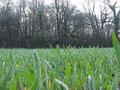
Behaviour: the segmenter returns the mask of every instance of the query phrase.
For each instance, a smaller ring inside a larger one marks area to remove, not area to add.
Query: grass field
[[[80,49],[70,48],[64,49],[60,49],[56,48],[58,49],[38,49],[34,50],[28,49],[0,49],[0,80],[1,90],[37,90],[35,89],[44,90],[94,90],[115,90],[115,89],[120,82],[120,78],[117,70],[116,69],[116,63],[117,61],[114,53],[114,49],[110,48],[98,48]]]

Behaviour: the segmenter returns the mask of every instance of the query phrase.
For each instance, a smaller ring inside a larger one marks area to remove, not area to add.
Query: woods
[[[91,46],[108,47],[112,46],[111,37],[111,32],[115,31],[117,38],[119,38],[118,35],[119,35],[120,9],[119,7],[116,8],[117,1],[112,6],[109,1],[103,2],[104,3],[104,7],[103,7],[100,12],[100,16],[95,13],[95,2],[93,2],[92,8],[89,4],[89,0],[86,1],[87,7],[84,12],[80,10],[69,2],[69,0],[54,0],[54,3],[47,5],[43,2],[45,1],[37,0],[28,1],[26,0],[20,0],[20,2],[17,6],[10,0],[2,0],[0,6],[0,47],[7,48],[13,48],[17,47],[20,48],[20,47],[24,48],[51,47],[56,47],[57,44],[61,47],[66,46],[87,47]]]

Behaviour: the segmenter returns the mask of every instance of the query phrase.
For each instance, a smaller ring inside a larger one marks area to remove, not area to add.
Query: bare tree
[[[58,44],[61,46],[65,45],[80,46],[84,46],[88,47],[89,45],[96,46],[96,45],[103,46],[107,45],[109,46],[111,45],[110,36],[110,31],[113,25],[111,23],[111,19],[107,11],[103,9],[100,13],[101,13],[100,18],[95,12],[95,2],[93,2],[93,6],[91,8],[90,2],[89,0],[87,8],[85,13],[81,11],[74,6],[70,4],[70,1],[66,0],[54,0],[54,3],[50,5],[45,5],[43,1],[39,0],[35,0],[29,1],[25,0],[21,0],[19,5],[16,9],[12,3],[5,1],[3,2],[5,2],[4,6],[0,6],[0,47],[4,46],[5,47],[25,47],[29,48],[40,47],[49,47],[51,43],[51,45],[55,46]],[[115,30],[118,31],[118,26],[119,22],[114,19]],[[118,18],[119,17],[118,13],[114,16]],[[108,40],[109,44],[105,43],[108,42],[105,40]],[[112,8],[112,4],[110,7]]]
[[[117,38],[118,38],[119,30],[118,32],[119,28],[119,22],[120,12],[120,8],[117,12],[117,6],[116,8],[117,2],[116,2],[112,5],[110,4],[110,0],[107,0],[106,4],[107,4],[112,11],[113,13],[113,21],[115,33]]]

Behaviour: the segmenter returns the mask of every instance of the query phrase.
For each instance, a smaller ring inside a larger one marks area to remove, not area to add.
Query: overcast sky
[[[84,7],[83,9],[84,5],[86,7],[87,6],[86,3],[87,5],[87,0],[69,0],[71,4],[75,5],[76,7],[82,11],[84,11]],[[104,4],[103,3],[104,0],[90,0],[91,2],[91,8],[93,4],[93,1],[95,1],[95,10],[96,14],[100,15],[99,14],[100,10],[102,9]],[[113,4],[117,1],[117,6],[120,6],[120,0],[111,0],[110,3]],[[50,4],[54,2],[54,0],[45,0],[45,3],[49,5]],[[13,0],[15,4],[16,2],[16,4],[20,1],[18,0]]]
[[[88,0],[69,0],[71,4],[75,5],[79,8],[83,7],[80,5],[86,5],[86,3]],[[89,0],[89,1],[93,2],[94,1],[96,2],[96,6],[98,7],[104,4],[102,3],[104,0]],[[111,5],[112,4],[116,2],[117,1],[119,6],[120,4],[120,0],[114,0],[110,0]],[[55,1],[53,0],[45,0],[46,4],[50,4]]]
[[[74,0],[69,0],[71,4],[75,5],[76,7],[82,11],[84,11],[84,8],[82,7],[87,7],[87,2],[88,0]],[[90,1],[91,3],[91,8],[92,6],[94,1],[95,1],[95,10],[96,14],[98,14],[99,16],[100,11],[103,7],[104,3],[103,2],[104,0],[89,0]],[[113,4],[117,1],[117,6],[120,6],[120,0],[114,0],[110,0],[110,4]],[[50,4],[54,2],[54,0],[45,0],[46,5],[47,4]]]
[[[72,4],[76,5],[79,9],[80,8],[82,7],[79,5],[83,4],[81,5],[85,5],[87,0],[69,0],[71,3]],[[96,2],[96,6],[97,4],[98,6],[102,4],[101,2],[105,0],[88,0],[92,2],[95,1]],[[47,4],[50,4],[54,2],[54,0],[45,0],[46,5]],[[110,0],[111,3],[113,3],[117,1],[120,6],[120,0]],[[20,0],[12,0],[16,3]]]

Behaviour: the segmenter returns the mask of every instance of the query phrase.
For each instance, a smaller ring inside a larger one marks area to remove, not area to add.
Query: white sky
[[[75,5],[79,8],[81,8],[81,5],[86,5],[87,0],[68,0],[72,3],[71,4]],[[95,1],[96,2],[96,6],[103,5],[103,3],[101,3],[105,0],[88,0],[92,2]],[[120,0],[110,0],[110,3],[113,4],[117,1],[120,6]],[[46,3],[49,4],[55,1],[53,0],[45,0]]]
[[[79,8],[81,8],[81,4],[84,5],[85,5],[87,0],[68,0],[72,3],[71,4],[75,5]],[[93,1],[95,1],[97,6],[103,3],[100,3],[105,0],[88,0],[92,2]],[[46,4],[50,4],[54,2],[54,0],[44,0]],[[113,3],[117,1],[120,6],[120,0],[110,0],[111,3]],[[16,3],[18,3],[20,1],[18,0],[12,0]]]
[[[71,4],[75,5],[76,7],[82,11],[84,11],[84,10],[83,6],[87,7],[87,0],[69,0]],[[104,0],[88,0],[91,1],[91,6],[93,2],[94,1],[95,1],[95,10],[96,14],[100,15],[99,14],[99,13],[102,8],[104,4],[102,3]],[[110,3],[113,4],[117,1],[117,6],[120,6],[120,0],[111,0]],[[46,5],[47,4],[50,4],[54,2],[54,0],[45,0]],[[20,1],[18,0],[13,0],[15,4],[16,2],[16,4]]]
[[[87,7],[87,2],[88,0],[69,0],[71,4],[75,5],[76,7],[82,11],[84,11],[84,7]],[[91,3],[90,2],[92,8],[92,6],[94,1],[95,1],[95,11],[98,16],[100,14],[100,10],[103,8],[104,4],[103,2],[104,0],[89,0]],[[112,4],[112,5],[117,1],[117,5],[115,6],[120,6],[120,0],[114,0],[110,0],[110,4]],[[45,0],[46,4],[50,4],[54,2],[54,0]]]

